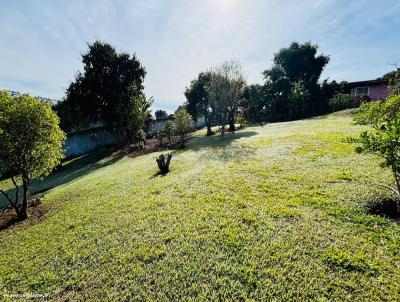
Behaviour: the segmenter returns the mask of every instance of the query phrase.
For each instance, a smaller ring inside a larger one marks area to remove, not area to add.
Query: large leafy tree
[[[213,133],[211,129],[214,108],[213,104],[210,100],[209,95],[207,89],[210,85],[212,74],[209,72],[204,72],[199,74],[198,78],[192,81],[189,87],[186,87],[185,94],[187,101],[187,109],[193,118],[193,119],[197,120],[200,116],[204,116],[207,129],[207,135],[212,135]]]
[[[10,175],[16,190],[15,197],[11,197],[8,193],[0,190],[17,213],[19,219],[25,219],[27,216],[27,204],[29,197],[29,188],[32,180],[41,177],[48,175],[54,167],[58,165],[63,156],[62,145],[66,136],[59,126],[59,118],[53,111],[50,104],[27,95],[23,95],[16,97],[12,97],[8,92],[0,91],[0,175]],[[20,189],[22,185],[22,198],[19,197]]]
[[[110,44],[98,41],[88,45],[89,49],[82,57],[82,61],[84,65],[84,71],[77,74],[74,81],[70,85],[67,90],[66,101],[68,105],[68,110],[79,122],[76,124],[86,126],[93,122],[101,121],[109,128],[127,135],[131,140],[136,138],[137,133],[142,129],[144,120],[150,115],[149,109],[152,101],[145,99],[143,83],[146,73],[144,68],[134,55],[127,53],[117,53],[115,49]]]
[[[263,73],[266,80],[265,87],[266,85],[267,96],[270,100],[270,109],[272,114],[276,120],[294,119],[316,114],[321,113],[323,109],[320,103],[320,91],[318,81],[324,68],[329,63],[329,57],[322,54],[317,56],[318,46],[308,43],[300,44],[294,41],[289,47],[280,49],[274,56],[272,68],[267,70]]]

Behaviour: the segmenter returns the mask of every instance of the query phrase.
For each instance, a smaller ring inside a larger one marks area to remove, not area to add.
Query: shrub
[[[391,186],[381,185],[388,188],[400,196],[400,95],[397,96],[391,97],[385,102],[378,101],[376,102],[366,103],[361,106],[359,112],[355,117],[355,121],[359,124],[372,126],[373,131],[365,131],[356,139],[351,140],[359,144],[356,148],[357,153],[371,153],[376,155],[383,159],[383,165],[391,168],[395,181],[395,187]],[[399,210],[400,204],[397,204]]]
[[[336,94],[333,98],[329,100],[329,106],[330,108],[333,112],[342,110],[346,109],[359,107],[359,103],[357,99],[348,94],[338,93],[340,94]]]
[[[175,126],[173,122],[169,120],[165,122],[162,132],[164,133],[165,137],[169,138],[168,139],[168,143],[171,144],[171,137],[172,139],[175,133]]]
[[[176,111],[175,116],[175,121],[174,123],[176,132],[180,137],[180,147],[184,147],[184,138],[187,133],[192,129],[192,122],[191,115],[187,112],[185,108],[181,108]]]
[[[361,104],[362,104],[366,103],[371,102],[371,98],[367,95],[359,95],[355,97],[354,98],[357,105],[358,108]]]

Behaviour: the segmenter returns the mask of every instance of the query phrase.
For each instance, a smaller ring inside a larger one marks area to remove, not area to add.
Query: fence
[[[68,134],[68,135],[63,147],[65,153],[65,157],[69,158],[81,155],[86,154],[99,148],[106,146],[115,145],[119,143],[120,137],[116,133],[108,131],[103,127],[99,127],[86,130],[79,132]]]

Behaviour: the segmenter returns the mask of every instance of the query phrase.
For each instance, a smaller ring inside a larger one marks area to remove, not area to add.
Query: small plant
[[[162,130],[165,136],[168,140],[168,143],[171,144],[172,140],[172,139],[174,136],[175,130],[175,126],[173,122],[169,120],[167,121],[166,121],[164,126],[163,130]]]
[[[156,134],[156,138],[157,138],[159,142],[159,146],[160,148],[163,147],[163,141],[165,137],[165,133],[162,131],[158,131]]]
[[[184,138],[187,133],[192,129],[192,119],[190,114],[183,108],[179,108],[175,114],[175,129],[180,138],[180,147],[183,148],[184,146]]]
[[[164,154],[161,154],[156,160],[157,163],[161,173],[164,174],[168,173],[169,171],[169,166],[172,156],[172,154],[168,154],[166,157]]]
[[[371,153],[376,155],[383,159],[382,166],[390,167],[392,171],[395,181],[395,187],[391,186],[381,185],[392,190],[398,196],[400,196],[400,95],[389,98],[386,102],[379,102],[366,103],[361,106],[359,112],[354,118],[357,123],[363,125],[368,125],[372,127],[373,131],[365,131],[356,139],[350,139],[350,141],[360,144],[356,147],[356,152],[361,153]],[[397,210],[400,211],[400,203],[397,201]]]
[[[241,130],[244,126],[244,125],[246,122],[245,116],[243,112],[241,112],[243,111],[239,112],[236,119],[237,123],[239,123],[239,127]]]

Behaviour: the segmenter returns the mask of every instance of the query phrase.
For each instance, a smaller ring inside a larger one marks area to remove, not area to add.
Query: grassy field
[[[134,158],[125,157],[118,159],[107,157],[97,162],[83,173],[75,175],[46,193],[40,206],[45,210],[45,216],[40,219],[26,221],[0,232],[0,298],[12,300],[7,294],[20,293],[48,294],[48,300],[65,301],[199,300],[348,301],[400,301],[400,225],[386,218],[367,214],[367,204],[389,193],[378,188],[375,183],[390,183],[392,179],[389,171],[380,168],[375,157],[355,154],[353,146],[343,142],[344,137],[357,135],[362,128],[353,125],[349,111],[307,120],[246,128],[223,139],[217,136],[192,139],[184,151],[174,151],[171,166],[171,173],[165,176],[157,175],[156,153]]]

